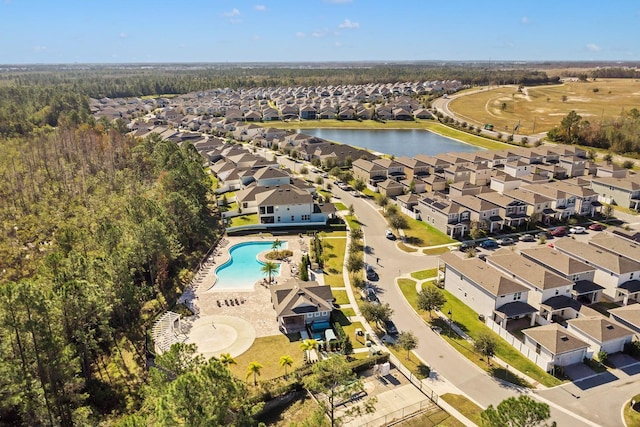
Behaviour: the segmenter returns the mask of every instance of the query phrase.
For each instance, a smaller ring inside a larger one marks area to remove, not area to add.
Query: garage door
[[[556,364],[559,366],[565,366],[574,364],[582,362],[586,354],[586,349],[582,349],[556,356]]]
[[[603,343],[602,349],[608,353],[608,354],[612,354],[614,353],[623,351],[625,339],[621,339],[610,341],[604,344]]]

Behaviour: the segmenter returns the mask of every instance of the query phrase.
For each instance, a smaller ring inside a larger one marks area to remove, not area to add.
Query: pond
[[[314,129],[305,129],[297,132],[366,149],[371,151],[393,155],[397,157],[404,156],[413,157],[418,154],[433,155],[450,152],[473,152],[483,150],[482,148],[439,135],[423,129],[375,129],[341,129],[318,128]]]

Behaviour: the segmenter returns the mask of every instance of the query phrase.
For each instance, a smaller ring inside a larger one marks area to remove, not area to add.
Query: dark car
[[[535,236],[539,239],[545,238],[546,239],[553,237],[550,233],[543,231],[541,232],[540,232]]]
[[[462,251],[466,251],[470,249],[475,248],[476,246],[475,242],[469,241],[465,241],[459,246],[459,250]]]
[[[386,334],[391,335],[397,335],[398,331],[393,321],[389,320],[384,320],[386,321],[378,321],[378,325]]]
[[[567,231],[565,227],[559,227],[551,231],[551,234],[555,237],[562,237],[566,235],[567,233]]]
[[[498,243],[496,241],[492,240],[484,240],[480,245],[481,248],[486,249],[494,249],[499,247]]]
[[[365,300],[374,304],[380,304],[380,301],[376,294],[375,290],[372,288],[365,288],[364,297],[365,295]]]
[[[379,279],[378,275],[375,271],[371,266],[368,266],[366,272],[366,274],[367,280],[372,281],[376,281]]]

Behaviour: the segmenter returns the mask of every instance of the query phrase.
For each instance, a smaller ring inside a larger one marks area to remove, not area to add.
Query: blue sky
[[[640,61],[640,1],[625,0],[609,2],[588,0],[525,1],[519,0],[268,0],[190,0],[176,1],[154,0],[0,0],[0,64],[44,63],[204,62],[352,61],[357,60],[391,61],[414,60],[547,60]]]

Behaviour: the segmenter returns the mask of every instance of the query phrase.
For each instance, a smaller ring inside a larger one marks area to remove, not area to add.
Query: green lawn
[[[293,365],[289,370],[302,366],[303,362],[303,352],[300,348],[300,341],[290,342],[286,335],[276,335],[274,336],[256,338],[253,344],[249,350],[241,355],[235,358],[237,365],[229,365],[232,373],[243,380],[246,378],[247,368],[250,363],[255,361],[259,362],[263,366],[259,380],[264,380],[278,377],[284,374],[284,369],[279,366],[279,360],[281,356],[288,355],[292,357],[294,361]]]
[[[323,239],[324,250],[329,256],[324,268],[324,277],[325,283],[332,287],[344,287],[345,285],[343,277],[343,266],[346,247],[346,238],[343,239],[339,238],[337,239]]]
[[[352,308],[343,308],[340,311],[345,315],[343,316],[350,317],[355,316],[355,310]]]
[[[398,248],[405,252],[411,253],[416,252],[419,250],[413,247],[410,247],[403,243],[404,242],[400,242],[396,244]]]
[[[362,192],[366,197],[370,198],[374,198],[378,193],[375,192],[368,188],[365,188]]]
[[[341,202],[337,202],[333,204],[335,205],[337,211],[349,210],[348,209],[348,207]]]
[[[347,236],[347,232],[343,230],[338,231],[336,230],[335,230],[327,232],[328,231],[322,231],[318,233],[321,238],[328,237],[345,237]]]
[[[631,400],[640,401],[640,393],[628,401],[624,403],[624,408],[623,413],[625,422],[628,427],[633,427],[640,426],[640,414],[631,408],[630,404]]]
[[[335,303],[341,306],[344,305],[349,304],[349,302],[348,295],[346,290],[332,290],[332,293],[335,299],[336,299]]]
[[[406,367],[414,374],[417,378],[422,379],[428,378],[430,370],[430,368],[422,363],[413,352],[414,351],[409,352],[409,356],[407,356],[407,351],[401,348],[394,345],[388,345],[387,347],[402,363]]]
[[[417,246],[433,246],[457,242],[445,234],[422,221],[416,220],[408,216],[401,213],[407,221],[409,228],[403,231],[405,232],[407,243]]]
[[[482,425],[481,416],[483,409],[477,405],[473,402],[462,395],[448,393],[440,396],[443,400],[452,406],[471,421],[478,425]]]
[[[434,277],[438,276],[437,275],[437,268],[433,268],[431,269],[423,270],[412,272],[411,275],[414,279],[418,280],[422,280]]]
[[[364,331],[364,328],[361,322],[354,322],[348,325],[342,327],[345,333],[350,339],[352,343],[354,349],[357,348],[364,348],[365,346],[364,341],[364,337],[355,337],[355,330],[359,328]]]
[[[248,225],[258,224],[258,215],[256,214],[249,214],[231,218],[229,218],[230,222],[228,226],[229,227],[235,227],[239,226]]]
[[[424,255],[431,255],[429,256],[435,255],[439,255],[445,253],[450,252],[450,248],[445,246],[446,247],[432,248],[428,248],[423,250]]]
[[[352,230],[361,228],[361,224],[359,220],[358,220],[356,216],[347,215],[346,214],[345,219],[348,223],[350,229]]]
[[[417,297],[416,284],[417,282],[411,279],[404,278],[400,278],[398,281],[398,285],[405,298],[413,308],[417,306]]]

